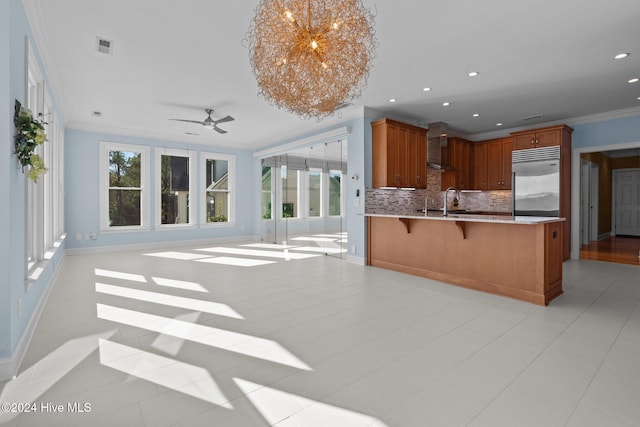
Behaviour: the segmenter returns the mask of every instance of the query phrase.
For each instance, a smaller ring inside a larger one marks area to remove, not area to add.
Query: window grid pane
[[[308,172],[308,177],[309,183],[308,194],[309,206],[308,217],[321,217],[321,189],[322,169],[310,168]]]
[[[331,170],[329,173],[329,216],[340,216],[341,214],[342,199],[341,182],[342,175],[341,171]]]
[[[161,155],[161,224],[185,224],[189,223],[189,158],[179,156]]]

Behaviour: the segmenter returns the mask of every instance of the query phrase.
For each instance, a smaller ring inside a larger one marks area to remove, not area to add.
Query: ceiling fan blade
[[[219,128],[216,126],[215,125],[213,129],[219,133],[222,134],[224,134],[228,132],[224,130],[220,128]]]
[[[191,123],[195,123],[203,125],[204,123],[201,121],[190,120],[182,119],[169,119],[169,120],[185,122]]]
[[[232,116],[227,115],[227,116],[222,118],[218,120],[214,120],[215,124],[227,122],[235,120]]]

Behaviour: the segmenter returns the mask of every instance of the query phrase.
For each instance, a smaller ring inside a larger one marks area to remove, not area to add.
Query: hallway
[[[588,245],[583,245],[580,250],[580,259],[603,261],[635,265],[640,265],[640,237],[630,236],[614,236],[602,240],[593,242]]]

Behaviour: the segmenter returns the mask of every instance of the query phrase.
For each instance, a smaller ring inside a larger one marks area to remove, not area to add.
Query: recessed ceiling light
[[[471,71],[473,72],[469,72],[468,75],[470,77],[475,77],[479,75],[479,72],[475,71]]]
[[[633,78],[629,80],[628,79],[628,83],[635,83],[639,81],[640,81],[640,78]]]
[[[442,105],[446,107],[450,106],[451,104],[451,103],[447,101],[448,102],[443,102],[443,103]]]
[[[630,53],[621,53],[617,54],[612,58],[617,60],[619,59],[623,59],[628,57],[629,55],[630,57]]]
[[[497,126],[501,126],[504,124],[500,122],[495,125]]]
[[[479,113],[475,113],[474,112],[473,117],[479,117]]]
[[[431,88],[429,87],[425,87],[421,90],[424,92],[432,91],[431,90]]]
[[[390,98],[389,101],[390,103],[394,103],[398,101],[397,100],[396,98]]]

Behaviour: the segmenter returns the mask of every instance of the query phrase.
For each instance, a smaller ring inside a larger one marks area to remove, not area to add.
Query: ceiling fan
[[[208,117],[202,121],[181,119],[168,119],[170,120],[201,124],[208,129],[212,129],[222,134],[226,133],[228,132],[216,126],[219,125],[217,124],[235,120],[233,117],[228,115],[218,120],[213,120],[211,116],[214,110],[212,109],[205,109],[205,111],[208,115]]]

